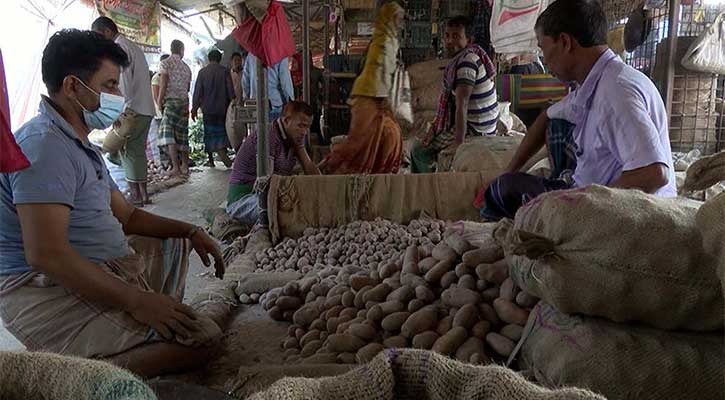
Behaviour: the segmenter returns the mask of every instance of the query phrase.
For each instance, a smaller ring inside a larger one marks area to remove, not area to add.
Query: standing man
[[[653,194],[670,197],[676,196],[675,176],[669,138],[666,109],[657,88],[648,77],[622,61],[607,45],[607,20],[601,5],[597,0],[560,0],[551,4],[539,17],[535,26],[536,35],[548,69],[563,82],[577,82],[579,87],[539,116],[517,150],[505,173],[490,184],[484,195],[485,206],[481,213],[487,219],[495,220],[505,217],[512,218],[524,202],[548,191],[598,184],[616,188],[634,189]],[[563,174],[546,179],[529,175],[518,171],[544,144],[548,145],[554,169]],[[562,120],[574,125],[573,131],[555,128]],[[561,163],[574,164],[574,172],[561,167]]]
[[[208,154],[209,160],[207,166],[215,167],[213,153],[217,152],[226,167],[231,167],[232,163],[227,154],[227,150],[230,146],[225,126],[227,107],[235,97],[230,71],[220,64],[222,54],[217,50],[211,50],[208,55],[209,64],[199,71],[194,90],[191,117],[196,122],[199,107],[203,113],[204,139],[205,150]]]
[[[131,127],[129,136],[124,146],[118,153],[131,193],[131,200],[135,206],[141,207],[145,204],[151,204],[147,190],[147,170],[146,143],[151,122],[156,112],[152,95],[148,64],[141,48],[118,32],[117,26],[109,17],[101,16],[92,23],[92,30],[115,42],[125,51],[129,58],[130,63],[128,67],[123,68],[119,85],[120,89],[126,100],[126,109],[134,112],[130,122]]]
[[[183,61],[184,53],[184,43],[178,40],[173,40],[171,44],[171,56],[160,63],[160,78],[159,101],[163,114],[159,132],[159,146],[167,146],[172,165],[171,176],[178,176],[189,173],[189,143],[188,139],[189,93],[192,77],[191,68]]]
[[[494,85],[495,69],[484,49],[473,43],[470,31],[470,21],[467,17],[459,16],[448,21],[444,36],[444,41],[448,56],[452,58],[445,70],[443,83],[444,91],[439,102],[436,118],[432,128],[422,143],[417,143],[411,152],[411,168],[413,173],[424,173],[433,172],[433,167],[441,150],[454,154],[458,146],[463,143],[466,135],[478,136],[495,134],[498,115],[498,107],[496,91]]]
[[[288,58],[285,58],[273,66],[267,68],[267,77],[268,97],[270,105],[269,112],[269,117],[270,121],[280,117],[285,104],[294,98],[294,88],[289,67]],[[259,60],[253,55],[249,53],[244,64],[243,77],[243,86],[245,99],[257,99],[257,93],[256,65]]]
[[[237,52],[234,52],[231,58],[231,69],[230,73],[237,103],[241,104],[243,100],[242,77],[242,71],[244,60],[241,53]]]

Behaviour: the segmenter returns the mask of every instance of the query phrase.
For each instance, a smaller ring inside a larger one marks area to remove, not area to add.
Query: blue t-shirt
[[[94,145],[82,142],[71,127],[52,106],[45,97],[40,104],[38,115],[17,130],[15,138],[23,152],[32,164],[28,169],[12,173],[0,173],[0,275],[20,274],[31,270],[25,258],[20,225],[15,204],[49,203],[62,204],[71,208],[68,229],[68,239],[71,246],[92,262],[99,263],[129,254],[129,247],[120,223],[112,213],[110,200],[111,192],[118,189],[106,169],[100,150]]]

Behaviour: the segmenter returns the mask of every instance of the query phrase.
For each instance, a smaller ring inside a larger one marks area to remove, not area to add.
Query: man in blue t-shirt
[[[99,149],[87,140],[91,130],[108,128],[123,110],[124,102],[118,87],[120,70],[128,64],[128,56],[117,44],[91,31],[63,30],[52,36],[43,53],[42,74],[49,96],[41,98],[38,115],[21,127],[15,134],[16,141],[32,164],[28,169],[0,175],[0,316],[8,329],[31,351],[42,350],[77,356],[107,359],[147,378],[198,365],[208,359],[209,347],[191,348],[180,343],[193,343],[199,331],[198,317],[193,310],[181,303],[190,246],[209,264],[208,255],[213,255],[218,278],[224,274],[224,264],[219,249],[213,240],[197,227],[151,214],[136,208],[126,201],[110,177]]]

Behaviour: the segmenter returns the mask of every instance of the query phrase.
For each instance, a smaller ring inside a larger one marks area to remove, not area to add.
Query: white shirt
[[[149,68],[143,52],[140,47],[119,33],[114,41],[125,51],[129,58],[130,63],[128,67],[122,69],[119,87],[126,100],[126,107],[135,111],[139,114],[149,116],[154,116],[156,112],[152,94]]]

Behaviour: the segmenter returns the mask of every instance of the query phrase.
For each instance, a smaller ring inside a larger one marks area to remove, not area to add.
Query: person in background
[[[435,120],[429,133],[423,141],[416,143],[411,153],[411,170],[415,173],[424,173],[433,172],[433,167],[441,150],[453,155],[459,145],[463,143],[466,136],[495,135],[498,116],[498,106],[494,80],[496,71],[494,66],[484,49],[472,42],[470,34],[470,22],[467,17],[459,16],[448,21],[444,35],[444,41],[447,53],[451,60],[444,72],[444,92],[441,96]]]
[[[304,140],[308,133],[312,123],[313,113],[311,106],[306,103],[297,101],[291,101],[285,105],[282,117],[272,122],[269,134],[269,163],[271,167],[269,174],[282,175],[290,175],[297,162],[301,163],[304,173],[308,175],[319,175],[320,171],[310,158],[304,147]],[[229,215],[244,224],[250,226],[255,226],[259,217],[259,206],[257,194],[252,192],[257,176],[257,135],[254,131],[246,139],[241,146],[233,164],[228,193],[226,210]]]
[[[217,278],[224,275],[224,260],[216,243],[199,227],[146,212],[133,206],[119,191],[106,168],[100,149],[89,141],[88,136],[92,129],[107,129],[122,112],[124,100],[119,89],[122,68],[129,67],[128,56],[119,45],[92,31],[61,30],[50,38],[42,57],[42,77],[49,95],[41,98],[38,114],[15,132],[16,141],[30,161],[31,167],[18,172],[0,174],[0,313],[6,328],[31,351],[42,351],[74,356],[107,360],[146,378],[199,367],[211,359],[213,346],[192,347],[179,343],[195,336],[201,316],[182,302],[190,249],[195,249],[207,267],[211,265],[208,256],[213,254]]]
[[[178,40],[173,40],[171,44],[171,55],[165,60],[160,63],[160,83],[158,101],[162,110],[162,118],[159,130],[159,146],[166,146],[172,165],[171,176],[178,176],[189,173],[189,143],[188,139],[189,93],[192,77],[191,68],[183,61],[184,53],[184,43]]]
[[[217,50],[211,50],[208,55],[209,64],[200,70],[197,77],[194,90],[191,114],[192,119],[196,122],[198,111],[201,107],[203,115],[204,139],[205,150],[209,158],[207,166],[214,167],[214,152],[218,153],[221,160],[228,169],[233,164],[226,153],[230,145],[225,126],[227,109],[235,96],[231,75],[228,69],[220,64],[222,54]]]
[[[389,98],[392,91],[393,77],[397,63],[397,57],[399,48],[398,35],[402,27],[404,11],[397,3],[391,2],[383,6],[380,10],[362,73],[356,79],[351,93],[352,101],[350,130],[346,139],[342,144],[335,146],[333,150],[320,164],[320,169],[327,174],[394,173],[398,171],[401,163],[402,149],[402,140],[401,129],[395,118],[390,106]]]
[[[293,84],[289,68],[288,58],[284,58],[273,66],[267,68],[267,93],[269,101],[269,119],[274,120],[280,117],[284,105],[295,98]],[[244,94],[244,99],[257,99],[257,90],[256,67],[258,60],[254,55],[248,54],[244,64],[242,81]]]
[[[117,43],[128,55],[130,63],[128,67],[123,68],[119,87],[126,100],[126,109],[133,111],[135,115],[131,121],[131,129],[126,143],[118,153],[131,194],[131,200],[135,206],[140,207],[151,202],[147,190],[148,162],[145,150],[151,122],[156,111],[151,89],[149,70],[143,51],[140,47],[118,32],[116,24],[109,17],[101,16],[92,23],[92,30]]]
[[[151,82],[152,94],[156,108],[156,119],[160,121],[162,116],[162,112],[160,104],[160,97],[159,99],[161,80],[161,76],[160,72],[157,72],[152,75]],[[167,59],[170,56],[167,54],[161,54],[159,61],[160,63]]]
[[[242,82],[242,71],[244,60],[242,54],[238,52],[234,52],[231,58],[231,67],[230,72],[233,86],[237,103],[241,103],[244,99],[243,95]]]
[[[668,118],[662,98],[652,81],[639,71],[624,63],[607,45],[607,20],[601,4],[596,0],[561,0],[553,3],[539,16],[535,26],[535,31],[546,65],[552,74],[564,82],[577,82],[579,87],[541,114],[525,137],[503,175],[495,179],[485,191],[482,217],[492,220],[511,218],[525,202],[545,192],[595,184],[617,188],[636,189],[648,193],[670,197],[676,196],[676,184],[668,130]],[[549,180],[517,171],[546,144],[549,149],[555,174]],[[573,164],[573,171],[559,166],[563,164]],[[568,129],[558,129],[555,124],[566,124]]]

